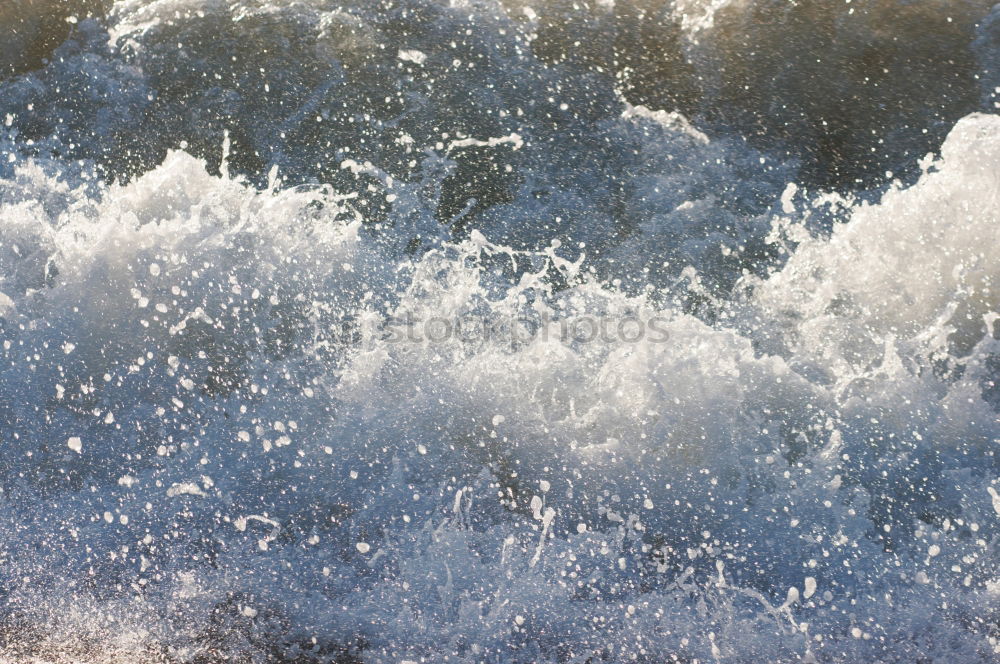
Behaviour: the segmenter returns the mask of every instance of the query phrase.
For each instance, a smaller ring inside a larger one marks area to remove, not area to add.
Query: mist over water
[[[587,1],[120,0],[113,3],[14,0],[0,14],[0,301],[0,660],[58,662],[994,662],[1000,655],[1000,297],[998,13],[986,1]]]

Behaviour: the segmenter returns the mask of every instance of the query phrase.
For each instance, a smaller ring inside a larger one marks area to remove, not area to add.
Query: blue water
[[[120,0],[109,6],[18,1],[0,13],[10,46],[0,56],[0,416],[0,661],[9,662],[995,662],[1000,655],[1000,346],[999,120],[994,113],[997,14],[984,2],[860,0],[844,5],[758,1],[552,2]]]

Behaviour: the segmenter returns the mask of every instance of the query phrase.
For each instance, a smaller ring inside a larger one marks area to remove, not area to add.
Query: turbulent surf
[[[981,1],[577,0],[116,0],[12,0],[0,12],[0,213],[0,660],[51,662],[995,662],[1000,655],[1000,155],[1000,11]]]

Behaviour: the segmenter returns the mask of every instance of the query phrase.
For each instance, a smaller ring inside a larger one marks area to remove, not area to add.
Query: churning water
[[[6,0],[0,10],[0,615],[0,660],[23,662],[998,662],[1000,643],[1000,117],[992,114],[1000,80],[1000,12],[981,0],[803,0],[117,0]]]

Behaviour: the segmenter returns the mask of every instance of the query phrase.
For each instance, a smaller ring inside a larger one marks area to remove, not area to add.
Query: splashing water
[[[107,8],[63,3],[58,48],[0,81],[0,621],[0,661],[191,662],[732,662],[995,661],[1000,654],[1000,346],[999,120],[993,111],[996,16],[985,3],[857,2],[844,9],[766,2],[395,2],[122,0]],[[845,181],[842,147],[865,151],[874,125],[885,148]],[[41,3],[25,3],[0,23],[26,40]],[[836,73],[858,42],[869,48],[868,70]],[[834,142],[810,153],[832,112],[845,119]],[[815,33],[831,64],[802,62]],[[899,179],[870,180],[870,169],[895,169]],[[653,59],[650,43],[676,49]],[[815,84],[834,75],[835,91]]]

